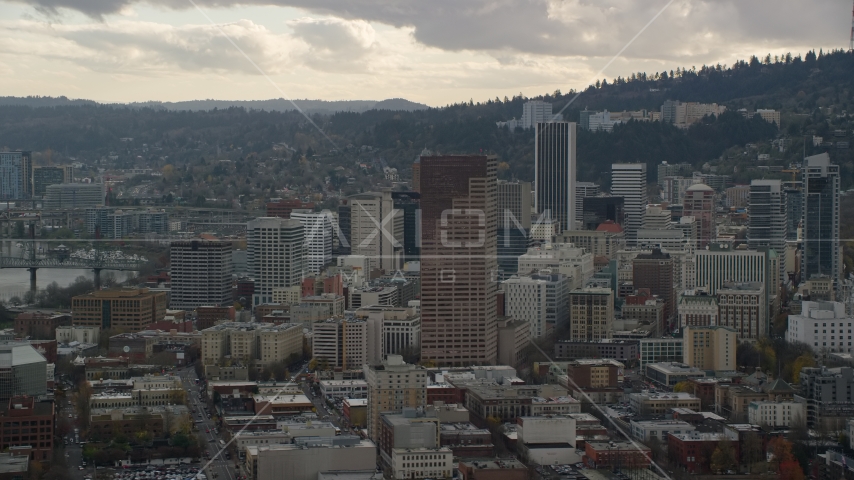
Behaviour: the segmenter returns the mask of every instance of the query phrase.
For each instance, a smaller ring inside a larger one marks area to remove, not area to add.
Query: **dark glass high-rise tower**
[[[808,157],[804,161],[802,173],[803,187],[803,207],[802,280],[808,280],[815,275],[830,276],[838,286],[841,269],[840,248],[839,236],[840,232],[840,173],[839,166],[831,164],[829,155],[824,153]]]
[[[541,214],[548,214],[548,218],[558,221],[563,231],[576,229],[575,218],[576,210],[575,206],[576,198],[575,192],[576,180],[576,124],[569,122],[536,123],[535,136],[535,169],[536,211]]]

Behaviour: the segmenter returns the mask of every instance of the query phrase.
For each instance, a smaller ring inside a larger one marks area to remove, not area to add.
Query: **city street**
[[[198,429],[198,437],[204,439],[202,451],[207,452],[212,460],[201,458],[201,466],[208,465],[205,472],[209,479],[224,480],[236,480],[235,467],[236,459],[227,460],[223,449],[220,443],[220,437],[214,433],[217,427],[204,411],[205,403],[199,399],[200,387],[195,384],[196,375],[194,369],[190,368],[179,370],[187,395],[187,405],[191,412],[193,421]]]

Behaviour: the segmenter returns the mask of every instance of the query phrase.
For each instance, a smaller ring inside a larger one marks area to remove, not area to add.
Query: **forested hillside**
[[[522,104],[529,99],[518,95],[476,102],[472,100],[442,107],[410,111],[378,110],[311,115],[312,120],[325,132],[321,133],[299,113],[240,108],[183,111],[135,106],[100,105],[83,101],[32,101],[19,105],[7,98],[0,100],[0,146],[41,152],[50,149],[50,160],[56,162],[71,157],[109,167],[149,166],[159,168],[197,162],[202,157],[209,159],[283,156],[273,151],[274,144],[287,144],[286,156],[300,156],[309,150],[331,166],[358,164],[380,158],[407,177],[411,162],[425,148],[443,153],[490,152],[501,157],[501,176],[532,179],[533,132],[497,128],[495,122],[521,116]],[[665,99],[722,103],[730,112],[682,131],[668,124],[635,122],[616,127],[613,133],[578,132],[579,179],[607,183],[609,165],[615,162],[689,162],[696,165],[725,159],[729,169],[737,173],[741,164],[751,164],[750,158],[740,158],[747,143],[758,144],[761,151],[771,152],[771,163],[782,166],[823,149],[813,146],[811,136],[850,136],[849,111],[854,109],[854,55],[842,51],[798,56],[755,58],[729,66],[678,67],[675,71],[633,74],[627,79],[603,80],[583,91],[563,113],[567,120],[577,120],[579,109],[620,111],[638,109],[657,110]],[[776,108],[783,112],[781,128],[734,112],[740,108]],[[846,188],[854,177],[852,150],[832,150],[831,155],[845,170]],[[554,104],[556,112],[568,104],[577,92],[553,93],[537,97]],[[133,145],[151,145],[144,155],[132,154],[124,138],[133,138]],[[768,145],[776,137],[789,137],[790,144],[783,152]],[[119,157],[107,164],[104,157]]]

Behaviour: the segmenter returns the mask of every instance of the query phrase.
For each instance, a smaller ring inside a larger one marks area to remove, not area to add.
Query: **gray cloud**
[[[288,23],[294,33],[294,37],[306,43],[307,49],[297,55],[302,62],[314,69],[325,71],[364,71],[366,67],[365,59],[374,48],[375,32],[369,23],[361,20],[350,21],[338,19],[324,19],[320,20],[305,18]]]
[[[166,74],[179,71],[196,71],[258,73],[246,59],[223,36],[219,28],[241,45],[245,53],[269,73],[282,73],[290,65],[287,45],[295,43],[286,36],[274,34],[247,19],[217,27],[209,25],[174,26],[145,22],[125,21],[79,25],[48,24],[28,21],[0,24],[0,50],[18,55],[43,57],[73,62],[90,70],[121,74]]]
[[[351,20],[363,20],[398,27],[412,27],[415,40],[425,45],[451,51],[465,50],[569,56],[606,57],[618,51],[666,1],[583,0],[197,0],[204,8],[224,8],[240,4],[292,6],[311,12]],[[699,62],[733,53],[733,45],[765,45],[780,48],[837,44],[844,48],[848,30],[848,4],[839,0],[751,0],[677,0],[625,55],[633,58],[695,60]],[[63,9],[75,10],[96,18],[118,12],[142,0],[5,0],[25,3],[59,15]],[[146,0],[151,4],[176,9],[193,8],[188,0]],[[319,41],[312,31],[304,31],[306,39],[314,48]],[[329,35],[341,33],[334,25],[326,25]],[[324,25],[313,25],[312,30],[320,35]]]

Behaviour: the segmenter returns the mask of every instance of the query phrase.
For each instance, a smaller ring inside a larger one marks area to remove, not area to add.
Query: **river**
[[[7,300],[14,296],[23,297],[29,289],[29,271],[25,269],[0,269],[0,300]],[[94,279],[94,273],[90,270],[66,269],[41,269],[37,271],[37,286],[39,290],[43,289],[52,282],[56,282],[59,286],[64,287],[68,286],[79,276],[84,275],[90,279]]]
[[[0,302],[15,296],[23,298],[30,286],[30,275],[28,270],[20,268],[12,268],[8,269],[0,269]],[[84,276],[89,279],[94,279],[94,274],[92,270],[82,269],[38,269],[37,274],[37,289],[42,290],[54,281],[61,287],[68,287],[77,277]],[[101,274],[102,283],[108,275],[114,275],[117,280],[124,281],[131,272],[104,270]],[[13,245],[11,255],[20,255],[20,248]],[[3,254],[8,254],[8,245],[4,245]]]

